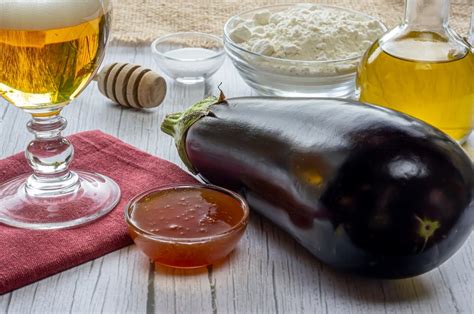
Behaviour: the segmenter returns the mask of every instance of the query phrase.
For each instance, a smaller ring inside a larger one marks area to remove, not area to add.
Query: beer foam
[[[98,17],[104,12],[104,8],[108,7],[110,1],[88,0],[0,0],[0,29],[25,30],[42,30],[63,28],[80,24]]]

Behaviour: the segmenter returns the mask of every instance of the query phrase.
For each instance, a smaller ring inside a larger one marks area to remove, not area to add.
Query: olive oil
[[[386,107],[400,111],[420,119],[440,129],[458,141],[462,140],[471,132],[474,101],[474,55],[468,48],[461,52],[451,48],[450,43],[440,38],[433,33],[412,32],[394,41],[380,44],[376,42],[366,53],[359,67],[357,81],[361,101]]]

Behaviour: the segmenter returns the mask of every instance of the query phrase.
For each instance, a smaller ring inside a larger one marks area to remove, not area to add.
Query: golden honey
[[[193,185],[195,186],[180,186],[160,188],[144,193],[131,202],[126,211],[126,217],[129,233],[135,243],[151,260],[162,265],[178,268],[197,268],[212,264],[222,259],[232,251],[244,232],[248,221],[248,208],[245,202],[236,194],[223,189],[211,186]]]

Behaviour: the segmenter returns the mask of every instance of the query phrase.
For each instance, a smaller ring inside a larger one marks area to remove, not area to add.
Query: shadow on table
[[[159,107],[151,108],[140,108],[126,107],[113,102],[110,100],[104,100],[104,105],[113,110],[119,111],[123,110],[129,112],[133,112],[140,113],[146,115],[152,114],[156,114],[155,110],[154,109]]]
[[[169,276],[200,276],[204,274],[208,274],[214,271],[226,266],[226,264],[230,263],[236,254],[238,254],[238,249],[236,249],[223,259],[211,265],[203,267],[187,269],[181,269],[168,267],[161,265],[157,263],[154,264],[154,271],[162,275]]]
[[[391,280],[384,280],[367,278],[337,271],[321,262],[287,234],[269,222],[267,219],[254,214],[250,221],[256,229],[259,223],[258,219],[262,219],[264,227],[267,231],[272,233],[277,236],[268,237],[269,246],[279,246],[282,251],[287,252],[288,256],[291,260],[291,267],[300,267],[305,269],[305,276],[300,279],[303,291],[315,291],[318,287],[318,281],[323,292],[322,295],[328,291],[334,291],[339,299],[350,299],[365,303],[378,304],[400,303],[419,302],[423,300],[432,298],[434,293],[430,281],[435,279],[428,274],[407,279]],[[281,265],[281,272],[276,272],[276,276],[280,276],[280,282],[284,282],[285,270],[289,272],[287,264]]]
[[[419,301],[431,298],[433,294],[428,281],[422,276],[407,279],[389,280],[382,280],[366,278],[337,272],[327,266],[321,264],[321,269],[325,269],[320,275],[328,278],[325,279],[331,281],[338,292],[340,297],[353,299],[370,303],[379,304]],[[322,264],[319,260],[314,262]]]

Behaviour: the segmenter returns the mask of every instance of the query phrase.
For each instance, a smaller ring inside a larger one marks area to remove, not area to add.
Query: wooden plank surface
[[[445,264],[429,273],[412,279],[392,281],[368,280],[337,273],[316,260],[290,237],[256,214],[252,214],[249,227],[236,251],[222,263],[201,270],[187,271],[172,270],[152,265],[133,245],[12,292],[0,297],[0,313],[101,313],[123,313],[127,312],[146,313],[466,313],[474,313],[474,240],[472,236],[460,251]],[[170,138],[159,131],[159,126],[165,114],[183,109],[207,95],[216,93],[219,81],[228,97],[254,94],[237,74],[228,60],[224,66],[208,83],[189,86],[170,84],[167,98],[160,108],[148,111],[127,110],[110,103],[99,94],[94,83],[72,104],[63,111],[69,123],[65,133],[69,134],[84,130],[99,129],[115,136],[143,150],[182,165]],[[28,115],[2,101],[0,105],[1,157],[6,157],[24,149],[31,137],[24,126],[28,119]],[[109,48],[106,63],[117,61],[136,63],[156,69],[148,47],[120,47]]]

